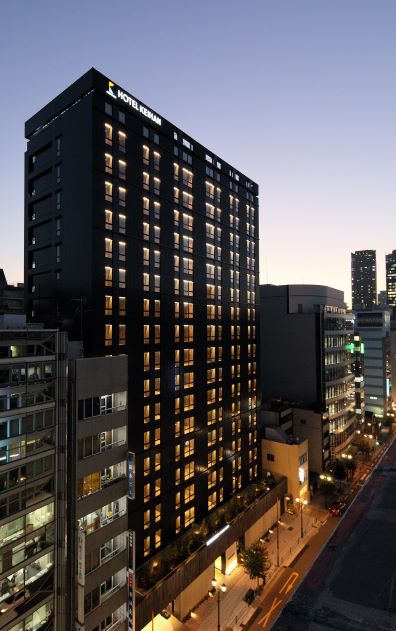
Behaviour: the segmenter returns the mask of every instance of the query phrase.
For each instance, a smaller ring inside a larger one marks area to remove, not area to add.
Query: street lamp
[[[220,594],[221,592],[225,593],[227,588],[224,582],[221,586],[217,586],[217,582],[216,578],[213,578],[211,582],[212,583],[212,587],[217,591],[217,595],[218,613],[218,623],[217,627],[218,631],[220,631]]]
[[[298,503],[300,507],[301,525],[301,536],[302,540],[304,536],[303,523],[303,506],[305,506],[309,503],[308,502],[307,500],[303,500],[299,498],[296,498],[296,502]]]

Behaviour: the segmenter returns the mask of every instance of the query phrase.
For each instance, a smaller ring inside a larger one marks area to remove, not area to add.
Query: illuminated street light
[[[217,591],[218,599],[217,597],[218,611],[218,623],[217,627],[218,631],[220,631],[220,594],[221,592],[225,593],[227,588],[225,584],[221,584],[223,585],[217,586],[217,582],[216,578],[213,578],[211,582],[213,589]]]

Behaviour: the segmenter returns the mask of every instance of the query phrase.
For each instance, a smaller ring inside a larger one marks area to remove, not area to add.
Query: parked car
[[[341,516],[345,511],[347,507],[346,503],[342,501],[332,503],[329,507],[329,510],[332,515],[337,516]]]

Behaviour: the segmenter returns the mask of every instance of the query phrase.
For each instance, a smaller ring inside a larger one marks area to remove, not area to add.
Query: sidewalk
[[[303,509],[303,522],[304,538],[301,540],[301,517],[299,513],[292,515],[286,513],[282,515],[279,526],[279,563],[281,567],[293,559],[316,531],[328,519],[328,512],[319,506],[320,498],[315,498],[313,502]],[[248,621],[255,611],[256,604],[249,606],[243,599],[248,589],[256,587],[257,582],[249,579],[242,566],[238,566],[228,577],[220,574],[216,577],[220,583],[226,585],[228,591],[220,594],[221,622],[221,631],[240,631],[242,625]],[[194,611],[191,619],[184,623],[184,628],[189,631],[212,631],[217,628],[217,594],[214,598],[206,598]],[[277,540],[276,529],[270,533],[264,542],[267,550],[271,566],[267,575],[267,584],[271,581],[278,569],[277,564]]]

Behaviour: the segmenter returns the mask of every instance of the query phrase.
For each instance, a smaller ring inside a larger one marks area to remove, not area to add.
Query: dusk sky
[[[0,204],[0,263],[10,281],[23,281],[23,186],[24,121],[92,66],[96,68],[260,184],[260,234],[261,282],[326,284],[343,290],[350,301],[350,251],[358,249],[377,249],[378,289],[385,289],[384,254],[396,248],[396,0],[228,0],[189,2],[185,0],[117,1],[87,0],[59,2],[52,0],[18,0],[1,4],[0,43],[1,93],[1,137],[0,172],[2,196]]]

